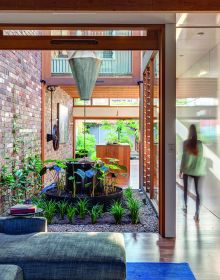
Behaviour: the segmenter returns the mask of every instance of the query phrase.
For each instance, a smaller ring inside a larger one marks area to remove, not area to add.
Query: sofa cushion
[[[122,234],[118,233],[38,233],[32,234],[14,236],[10,235],[0,234],[0,246],[1,250],[0,259],[0,263],[5,263],[15,264],[21,267],[23,271],[25,280],[34,280],[36,279],[47,280],[51,279],[56,280],[89,280],[106,280],[111,279],[117,280],[125,279],[126,269],[125,252],[124,239]]]
[[[15,265],[0,265],[0,279],[3,280],[23,280],[23,273],[21,268]]]

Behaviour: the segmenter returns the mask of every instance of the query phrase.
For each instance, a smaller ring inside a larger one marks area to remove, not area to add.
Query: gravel
[[[99,219],[95,225],[91,224],[91,220],[88,215],[83,221],[78,217],[75,218],[73,224],[69,223],[66,217],[62,220],[57,216],[53,218],[52,224],[48,226],[48,231],[51,232],[154,232],[158,233],[158,219],[156,214],[152,207],[150,202],[147,198],[146,205],[141,206],[140,213],[140,223],[135,225],[131,224],[131,222],[128,209],[126,213],[122,220],[122,224],[117,226],[114,222],[114,218],[107,212],[102,215]],[[136,189],[133,194],[137,198],[142,199],[141,195]]]

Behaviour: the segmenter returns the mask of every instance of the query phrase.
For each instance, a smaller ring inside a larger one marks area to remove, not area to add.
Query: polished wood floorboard
[[[196,224],[193,218],[195,210],[195,201],[190,196],[188,199],[188,212],[185,216],[181,208],[182,206],[182,191],[177,187],[177,235],[176,239],[165,239],[154,233],[125,233],[126,250],[128,262],[188,262],[196,278],[200,280],[220,280],[220,220],[205,207],[201,206],[200,222]]]

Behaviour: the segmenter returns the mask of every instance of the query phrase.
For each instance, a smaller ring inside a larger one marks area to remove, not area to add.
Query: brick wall
[[[73,153],[73,145],[72,147],[73,141],[73,123],[72,119],[73,101],[72,97],[71,97],[64,91],[60,88],[58,87],[53,93],[53,120],[52,125],[56,124],[57,114],[57,103],[59,103],[68,107],[69,118],[68,131],[68,139],[67,143],[59,145],[59,148],[56,152],[53,148],[53,144],[52,141],[46,143],[45,159],[63,159],[68,157],[72,157]],[[50,123],[51,115],[51,94],[48,90],[46,93],[46,114],[45,118],[46,126],[46,133],[51,133],[51,121]]]
[[[41,132],[41,82],[40,84],[41,76],[41,51],[0,51],[0,161],[6,156],[12,156],[12,152],[14,139],[13,134],[13,122],[16,127],[16,139],[20,138],[20,139],[24,140],[24,144],[22,148],[33,147],[33,148],[38,147],[40,154],[41,140],[40,134]],[[22,151],[15,156],[19,158],[22,155]]]

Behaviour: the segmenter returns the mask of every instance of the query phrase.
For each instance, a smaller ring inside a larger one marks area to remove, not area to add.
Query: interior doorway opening
[[[63,36],[50,34],[48,37],[49,30],[47,26],[44,36],[39,36],[38,31],[30,35],[25,32],[21,34],[23,36],[15,36],[14,31],[9,34],[6,32],[11,29],[9,25],[3,32],[0,47],[3,50],[13,49],[20,50],[24,50],[28,49],[33,50],[44,50],[48,51],[53,50],[70,50],[74,49],[79,50],[109,50],[113,49],[120,50],[127,50],[129,45],[130,50],[136,51],[141,50],[144,45],[147,50],[162,50],[164,47],[164,26],[160,25],[156,25],[154,26],[135,26],[133,36],[108,36],[100,36],[88,34],[80,37],[75,35],[75,31],[80,27],[70,27],[71,33],[63,38]],[[160,210],[162,214],[164,211],[164,168],[163,163],[164,153],[163,144],[160,143],[160,174],[159,178],[160,184],[159,184],[162,191],[160,195]],[[59,86],[61,78],[56,80],[51,76],[51,72],[46,71],[47,69],[43,69],[46,85],[52,85]],[[160,231],[162,235],[164,231],[164,217],[161,215],[161,224]],[[161,72],[164,64],[164,58],[161,51],[160,62],[160,70]],[[44,136],[42,136],[43,158],[45,147],[45,141]],[[63,27],[53,26],[51,30],[59,30],[64,29]],[[159,84],[160,89],[160,97],[161,95],[164,80]],[[45,84],[42,88],[42,96],[44,99],[45,91]],[[160,123],[160,134],[163,132],[164,126]],[[45,115],[45,109],[42,105],[42,115]],[[104,29],[102,26],[101,30],[108,28],[112,30],[114,27],[105,27]],[[71,84],[65,76],[65,80],[69,86]],[[165,112],[161,111],[160,120]],[[126,28],[130,30],[134,30],[131,26]],[[162,134],[162,141],[164,144],[164,135]],[[44,106],[45,99],[41,102]],[[45,120],[43,120],[41,124],[45,124]],[[36,26],[32,28],[36,30]],[[142,32],[144,30],[148,32]],[[49,70],[51,70],[50,66]]]
[[[133,189],[140,189],[139,178],[139,119],[123,119],[119,118],[109,119],[95,118],[97,119],[87,119],[85,123],[83,119],[73,119],[74,139],[74,157],[78,157],[81,156],[81,152],[84,148],[83,141],[83,132],[85,129],[86,135],[86,140],[85,147],[88,152],[88,156],[92,159],[96,159],[100,157],[98,156],[104,157],[104,155],[99,152],[100,147],[107,145],[111,149],[111,145],[117,145],[128,146],[128,148],[129,154],[124,154],[122,158],[120,154],[115,154],[115,156],[121,157],[121,164],[125,164],[128,170],[128,174],[126,177],[122,177],[118,183],[122,186],[128,187],[129,186]],[[112,155],[113,157],[113,150]]]

